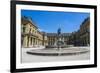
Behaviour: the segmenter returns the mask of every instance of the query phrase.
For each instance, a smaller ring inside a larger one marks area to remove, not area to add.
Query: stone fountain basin
[[[46,56],[58,56],[61,55],[59,56],[64,55],[73,55],[85,53],[89,52],[89,48],[61,48],[60,50],[56,49],[51,49],[53,48],[49,49],[45,48],[47,49],[36,49],[38,50],[34,49],[36,50],[30,50],[26,52],[29,54],[35,55]]]

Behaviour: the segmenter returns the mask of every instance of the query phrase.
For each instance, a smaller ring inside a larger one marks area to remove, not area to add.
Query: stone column
[[[23,39],[23,45],[22,43],[23,47],[27,47],[27,43],[28,39],[27,41],[27,36],[24,36]]]

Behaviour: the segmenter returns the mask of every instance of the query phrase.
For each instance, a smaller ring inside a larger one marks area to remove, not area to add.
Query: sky
[[[61,32],[66,33],[70,33],[76,31],[80,28],[80,26],[85,19],[91,15],[89,13],[79,12],[62,12],[50,11],[46,11],[32,10],[21,10],[21,16],[24,16],[32,18],[32,21],[35,22],[40,31],[44,31],[48,33],[57,32],[58,28],[61,28]]]

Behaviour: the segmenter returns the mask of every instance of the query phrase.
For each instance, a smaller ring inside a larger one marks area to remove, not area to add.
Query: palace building
[[[38,29],[38,28],[35,23],[32,22],[31,18],[23,17],[21,19],[21,41],[22,47],[37,47],[45,45],[47,45],[47,35],[46,37],[44,32],[40,32]]]
[[[32,21],[32,19],[24,16],[21,18],[21,47],[29,47],[27,48],[32,47],[38,47],[51,45],[55,45],[55,44],[57,40],[57,33],[51,33],[43,32],[38,29],[38,27],[35,22]],[[62,33],[61,35],[61,39],[65,44],[66,45],[81,46],[86,46],[90,45],[90,18],[87,18],[87,20],[86,18],[80,26],[80,29],[71,33]]]
[[[57,33],[47,33],[48,41],[48,45],[55,45],[58,38],[57,37]],[[62,33],[61,35],[61,39],[67,46],[68,39],[70,35],[70,33]]]
[[[80,27],[80,41],[81,45],[87,46],[90,45],[90,18],[86,18],[88,19],[85,19]]]
[[[73,44],[75,46],[89,46],[90,44],[90,18],[86,18],[80,26],[80,29],[77,31],[72,32],[69,38],[69,44]]]

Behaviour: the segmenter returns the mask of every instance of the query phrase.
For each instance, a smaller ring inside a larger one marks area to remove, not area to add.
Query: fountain
[[[52,49],[50,48],[55,49],[53,48],[60,50],[61,48],[65,48],[69,46],[66,44],[65,43],[63,39],[62,38],[61,28],[58,28],[56,38],[57,36],[57,40],[56,40],[54,45],[47,45],[46,48],[50,49],[48,48]]]

